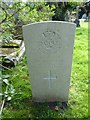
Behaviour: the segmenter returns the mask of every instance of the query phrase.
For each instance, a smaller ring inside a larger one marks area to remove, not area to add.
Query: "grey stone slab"
[[[42,22],[34,23],[27,25],[23,26],[23,33],[25,44],[26,49],[27,61],[29,69],[31,86],[32,86],[32,94],[33,100],[38,101],[63,101],[67,102],[68,100],[69,93],[70,79],[72,62],[73,52],[74,41],[75,33],[75,29],[76,27],[74,23],[63,22],[59,21],[48,21],[46,22]]]

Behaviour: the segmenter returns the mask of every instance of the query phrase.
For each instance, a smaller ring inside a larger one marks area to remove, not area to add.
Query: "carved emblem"
[[[50,50],[55,51],[61,47],[61,38],[59,34],[59,33],[56,32],[51,30],[47,30],[42,33],[42,37],[41,46],[42,46],[47,50],[49,50],[52,51]]]

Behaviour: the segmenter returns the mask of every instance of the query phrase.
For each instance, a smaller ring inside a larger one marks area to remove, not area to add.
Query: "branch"
[[[11,15],[8,19],[11,19],[13,16],[26,7],[25,5],[24,7],[23,7],[20,9],[19,9]]]
[[[4,11],[5,15],[5,17],[0,23],[1,24],[6,21],[7,17],[7,13],[5,9],[4,8],[0,6],[0,8]]]
[[[2,103],[1,109],[0,112],[0,119],[1,117],[4,106],[5,102],[5,98]]]
[[[5,13],[5,19],[3,19],[0,23],[1,25],[3,22],[7,22],[7,17],[8,15],[5,9],[6,8],[4,8],[0,6],[0,7]],[[25,5],[24,7],[23,7],[19,9],[10,16],[9,16],[8,20],[10,20],[13,16],[26,7]],[[4,2],[2,3],[5,4],[7,6]],[[9,7],[8,8],[9,10]]]

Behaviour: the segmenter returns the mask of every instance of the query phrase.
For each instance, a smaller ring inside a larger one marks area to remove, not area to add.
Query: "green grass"
[[[15,94],[17,95],[13,96],[11,101],[7,102],[6,103],[3,111],[2,118],[40,118],[38,119],[47,118],[87,118],[88,116],[88,23],[86,22],[82,22],[81,25],[81,27],[76,29],[76,34],[74,47],[74,51],[73,60],[71,77],[70,90],[68,105],[68,108],[64,110],[61,110],[61,109],[58,111],[53,110],[48,107],[48,103],[38,104],[36,104],[32,103],[31,85],[30,84],[28,70],[27,66],[26,57],[24,57],[22,61],[11,71],[5,71],[4,74],[9,74],[10,76],[9,81],[14,87],[16,91],[16,93],[21,93],[19,94]]]

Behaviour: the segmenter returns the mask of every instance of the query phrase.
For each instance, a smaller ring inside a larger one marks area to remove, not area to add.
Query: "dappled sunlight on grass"
[[[87,28],[88,30],[88,24],[90,24],[90,23],[86,22],[80,22],[80,27],[83,28]]]

